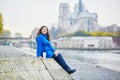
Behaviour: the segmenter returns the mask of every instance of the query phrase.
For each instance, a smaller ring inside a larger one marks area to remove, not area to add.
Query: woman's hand
[[[54,55],[57,57],[58,56],[58,52],[56,51],[54,51]]]
[[[42,57],[40,56],[37,58],[42,59]]]

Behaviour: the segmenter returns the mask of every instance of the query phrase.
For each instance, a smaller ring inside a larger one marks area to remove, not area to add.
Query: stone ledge
[[[72,80],[72,79],[68,73],[64,70],[59,65],[55,60],[50,58],[51,59],[46,59],[30,58],[0,58],[0,80]]]

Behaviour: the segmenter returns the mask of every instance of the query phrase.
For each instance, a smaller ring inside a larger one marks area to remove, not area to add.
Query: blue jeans
[[[67,71],[69,68],[70,70],[70,68],[65,61],[60,53],[59,53],[57,57],[54,55],[53,57],[56,62],[65,70]]]

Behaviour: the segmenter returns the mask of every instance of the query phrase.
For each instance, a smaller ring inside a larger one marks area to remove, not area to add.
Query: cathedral
[[[71,33],[76,31],[79,30],[90,32],[93,32],[98,30],[102,27],[98,24],[98,17],[96,13],[91,13],[87,10],[85,10],[85,8],[81,0],[79,0],[79,2],[75,5],[74,10],[75,11],[71,13],[70,10],[70,8],[68,3],[61,3],[59,7],[59,16],[58,20],[59,18],[58,22],[59,20],[58,24],[59,28],[61,28],[63,33]]]

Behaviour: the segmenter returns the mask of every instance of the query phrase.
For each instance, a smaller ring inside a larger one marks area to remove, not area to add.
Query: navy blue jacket
[[[37,46],[37,57],[43,57],[43,52],[44,52],[48,53],[46,55],[47,58],[49,58],[53,57],[55,49],[51,44],[50,41],[47,40],[47,35],[43,34],[39,34],[36,38]]]

